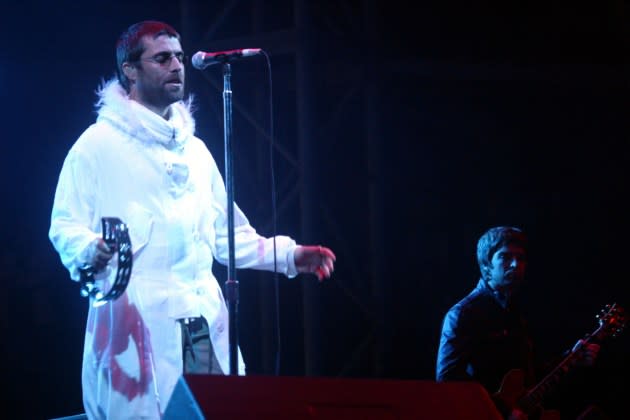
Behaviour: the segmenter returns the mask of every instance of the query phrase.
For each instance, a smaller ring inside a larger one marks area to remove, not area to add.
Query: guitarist
[[[524,232],[518,228],[501,226],[492,228],[483,234],[477,243],[477,256],[481,277],[474,289],[447,312],[443,321],[436,366],[436,381],[473,380],[481,383],[494,398],[497,407],[506,419],[528,419],[526,413],[494,394],[501,386],[503,378],[511,369],[520,369],[523,374],[523,390],[534,385],[536,379],[531,338],[514,296],[523,282],[527,264],[527,238]],[[587,344],[580,340],[574,349],[581,347],[581,364],[591,365],[599,352],[599,345],[593,343]]]

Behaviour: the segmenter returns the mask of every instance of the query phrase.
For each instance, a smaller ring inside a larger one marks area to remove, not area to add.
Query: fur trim
[[[102,80],[96,92],[98,99],[95,105],[99,117],[107,118],[107,115],[116,114],[116,119],[119,123],[124,121],[125,125],[128,125],[127,130],[136,132],[143,125],[136,114],[132,109],[131,102],[127,93],[115,77],[108,81]],[[187,99],[171,104],[171,118],[174,118],[175,114],[183,121],[183,129],[191,135],[194,135],[195,129],[195,121],[192,115],[194,109],[193,100],[193,95],[189,95]]]

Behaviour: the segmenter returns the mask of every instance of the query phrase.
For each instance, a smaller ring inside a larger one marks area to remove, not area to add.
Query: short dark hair
[[[497,227],[494,227],[486,231],[479,239],[477,245],[477,258],[478,264],[483,276],[483,271],[484,267],[489,266],[492,257],[497,250],[502,247],[509,244],[516,244],[522,247],[527,253],[527,237],[521,229],[515,227],[505,226],[501,226]]]
[[[129,81],[123,71],[123,63],[128,62],[132,63],[138,61],[145,49],[142,39],[145,36],[152,36],[154,39],[160,36],[165,35],[176,38],[181,41],[179,33],[171,26],[163,22],[147,20],[133,24],[120,35],[116,44],[117,72],[118,81],[128,93],[130,89]]]

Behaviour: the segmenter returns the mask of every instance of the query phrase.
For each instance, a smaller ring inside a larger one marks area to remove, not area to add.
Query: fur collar
[[[159,142],[169,149],[173,148],[182,147],[189,138],[194,135],[195,122],[192,116],[192,98],[172,104],[170,108],[170,118],[166,120],[138,103],[129,99],[127,93],[115,78],[101,84],[97,92],[99,98],[96,104],[98,117],[96,121],[106,121],[116,128],[141,141],[148,142]]]

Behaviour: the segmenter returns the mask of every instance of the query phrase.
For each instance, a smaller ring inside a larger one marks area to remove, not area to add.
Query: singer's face
[[[162,35],[155,39],[149,35],[143,38],[145,49],[137,66],[137,77],[129,96],[161,115],[165,113],[169,105],[182,99],[184,95],[184,82],[185,78],[182,47],[177,39],[166,35]]]

